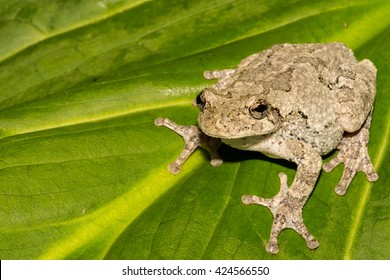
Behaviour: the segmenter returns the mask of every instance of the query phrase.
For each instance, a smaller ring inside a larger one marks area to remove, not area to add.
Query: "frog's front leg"
[[[304,223],[302,215],[302,210],[305,204],[313,190],[315,185],[321,168],[322,160],[320,156],[310,146],[294,141],[287,141],[285,146],[280,148],[288,153],[286,159],[296,162],[298,164],[296,175],[290,187],[288,187],[286,174],[282,173],[279,174],[281,186],[280,192],[274,198],[266,199],[253,195],[247,195],[242,197],[243,204],[258,204],[268,207],[272,213],[274,218],[269,241],[265,249],[270,253],[275,254],[279,252],[278,237],[281,231],[286,228],[291,228],[301,235],[306,241],[307,246],[311,249],[315,249],[319,246],[318,242],[308,230]]]
[[[174,131],[178,134],[182,136],[185,142],[185,146],[183,150],[176,160],[168,165],[168,171],[174,174],[178,174],[181,168],[184,163],[188,158],[195,150],[199,146],[203,147],[209,152],[211,157],[210,164],[213,166],[218,166],[222,164],[222,160],[219,156],[217,151],[221,144],[221,140],[217,138],[210,137],[206,135],[200,130],[198,126],[187,126],[179,125],[169,119],[165,118],[157,118],[155,121],[155,125],[160,126],[164,126]]]

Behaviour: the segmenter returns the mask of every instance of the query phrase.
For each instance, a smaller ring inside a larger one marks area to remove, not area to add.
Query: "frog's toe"
[[[214,167],[220,166],[223,162],[224,161],[220,158],[213,158],[210,160],[210,164]]]
[[[311,249],[315,249],[319,247],[319,242],[315,239],[314,238],[311,240],[307,240],[306,243],[307,247]]]
[[[371,182],[373,182],[377,181],[379,177],[375,170],[373,165],[368,155],[368,151],[367,154],[362,163],[362,170],[366,175],[367,180]]]
[[[169,164],[168,167],[168,171],[173,174],[175,175],[179,173],[180,173],[181,167],[182,166],[176,163],[177,162],[173,162]]]
[[[266,246],[266,251],[272,254],[277,254],[279,251],[279,247],[277,241],[269,241],[267,245]]]

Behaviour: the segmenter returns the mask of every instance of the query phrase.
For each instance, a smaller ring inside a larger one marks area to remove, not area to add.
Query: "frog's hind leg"
[[[341,163],[344,163],[344,171],[341,179],[335,189],[335,192],[340,195],[344,195],[350,183],[355,175],[358,171],[363,171],[366,175],[367,181],[374,182],[379,178],[374,168],[369,155],[367,146],[369,141],[369,132],[371,121],[371,111],[362,127],[357,131],[353,133],[345,133],[343,138],[337,148],[339,150],[336,156],[335,156],[328,162],[323,165],[323,171],[329,172]]]
[[[336,86],[337,90],[337,97],[339,105],[339,121],[345,131],[352,133],[360,129],[370,114],[372,110],[376,92],[376,69],[373,63],[368,60],[363,60],[357,64],[355,69],[356,74],[354,75],[350,74],[350,69],[344,69],[341,67],[342,74],[338,77]]]
[[[358,171],[363,171],[366,175],[368,181],[373,182],[378,179],[378,174],[376,173],[369,156],[367,147],[369,140],[369,132],[376,89],[376,69],[373,63],[366,59],[358,63],[355,70],[357,75],[351,76],[351,72],[341,67],[343,73],[338,79],[338,94],[340,122],[345,132],[344,136],[337,148],[339,150],[336,156],[323,165],[323,170],[329,172],[341,163],[344,163],[344,171],[341,179],[334,191],[340,195],[344,195],[350,183],[355,175]]]

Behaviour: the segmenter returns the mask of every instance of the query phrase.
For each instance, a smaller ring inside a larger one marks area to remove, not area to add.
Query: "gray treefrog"
[[[370,182],[376,181],[378,177],[371,162],[367,148],[371,118],[376,90],[376,68],[370,60],[365,59],[359,62],[355,58],[353,52],[341,43],[329,43],[325,44],[280,44],[246,58],[234,69],[207,71],[203,74],[206,79],[218,79],[217,83],[201,92],[194,101],[200,110],[198,118],[198,126],[181,126],[168,119],[159,118],[155,120],[155,125],[168,127],[182,136],[185,142],[185,148],[176,161],[170,164],[168,168],[171,173],[176,174],[190,154],[199,146],[206,148],[211,156],[211,165],[216,166],[222,163],[217,151],[222,142],[232,147],[244,150],[257,151],[273,158],[281,158],[297,164],[297,171],[291,186],[287,186],[287,175],[280,172],[280,191],[275,197],[267,199],[253,195],[244,195],[241,200],[245,204],[258,204],[270,208],[274,218],[269,241],[265,248],[269,252],[275,254],[279,251],[278,236],[283,229],[291,228],[302,236],[311,250],[317,248],[319,243],[305,226],[302,216],[302,209],[313,190],[322,167],[327,173],[339,164],[344,162],[344,173],[335,190],[337,194],[344,195],[356,171],[363,171]],[[337,148],[340,152],[332,159],[323,165],[321,156],[326,154]]]

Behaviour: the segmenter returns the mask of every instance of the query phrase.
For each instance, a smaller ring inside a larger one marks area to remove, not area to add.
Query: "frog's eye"
[[[267,111],[269,107],[269,106],[264,100],[260,99],[255,102],[249,107],[249,111],[252,117],[256,119],[262,119],[267,115]]]
[[[203,91],[196,97],[196,105],[202,112],[205,106],[206,101],[204,96]]]

